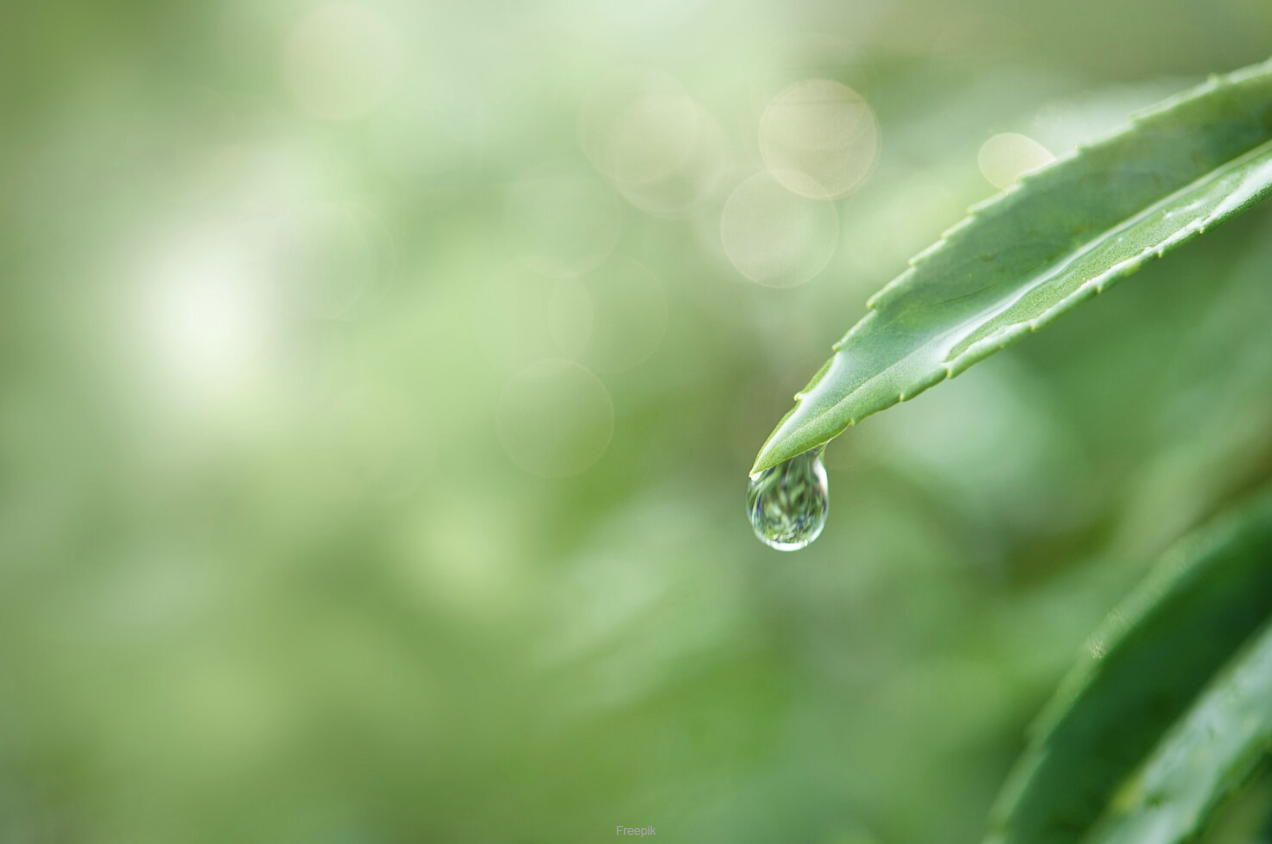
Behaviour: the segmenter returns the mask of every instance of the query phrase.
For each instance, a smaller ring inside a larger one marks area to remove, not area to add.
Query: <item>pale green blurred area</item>
[[[754,2],[321,4],[239,0],[228,3],[13,3],[0,14],[0,841],[111,844],[206,842],[593,842],[618,826],[653,826],[671,842],[974,842],[1028,725],[1086,636],[1172,539],[1272,473],[1272,213],[1258,208],[1021,345],[848,433],[830,447],[831,523],[809,550],[782,556],[753,539],[743,513],[745,474],[760,443],[873,292],[1031,155],[1061,153],[1166,93],[1272,53],[1272,11],[1264,2]],[[770,107],[782,92],[811,79],[847,85],[874,115],[877,145],[846,145],[863,178],[830,202],[798,196],[765,172],[777,157],[815,158],[825,115]],[[1261,814],[1245,805],[1219,836],[1244,842]]]

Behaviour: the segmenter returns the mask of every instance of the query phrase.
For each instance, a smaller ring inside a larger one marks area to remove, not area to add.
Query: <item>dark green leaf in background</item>
[[[1004,791],[991,824],[990,844],[1056,844],[1081,840],[1098,825],[1099,842],[1168,844],[1194,833],[1222,797],[1246,775],[1272,739],[1272,557],[1272,498],[1267,498],[1181,542],[1157,571],[1089,640],[1085,654],[1034,729],[1032,741]],[[1241,655],[1233,657],[1261,626],[1260,639]],[[1199,700],[1198,693],[1222,671]]]

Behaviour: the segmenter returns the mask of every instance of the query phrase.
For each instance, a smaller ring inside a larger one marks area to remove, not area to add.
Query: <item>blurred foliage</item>
[[[1188,82],[1267,57],[1272,10],[1255,0],[1044,4],[906,2],[411,4],[324,5],[238,0],[218,5],[140,2],[8,4],[0,20],[0,666],[0,840],[20,842],[589,842],[622,823],[692,842],[956,843],[977,839],[1025,730],[1088,633],[1168,542],[1272,471],[1271,215],[1261,207],[957,382],[866,422],[830,446],[831,520],[817,545],[788,558],[756,543],[743,516],[744,473],[765,433],[864,299],[1002,179],[998,148],[1057,154]],[[833,202],[772,190],[759,132],[769,103],[810,78],[848,85],[871,110],[879,135],[868,175]],[[1270,799],[1263,787],[1254,808],[1216,833],[1241,843]],[[721,224],[731,197],[764,199]]]

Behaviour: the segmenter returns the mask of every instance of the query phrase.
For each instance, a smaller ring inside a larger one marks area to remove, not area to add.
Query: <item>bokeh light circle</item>
[[[630,204],[650,215],[668,219],[685,219],[699,214],[719,192],[729,169],[728,152],[719,126],[706,113],[699,113],[701,123],[689,156],[678,169],[666,177],[650,183],[616,183],[615,187]]]
[[[1019,133],[1004,133],[992,136],[981,146],[978,156],[978,164],[983,175],[992,184],[1001,189],[1006,189],[1015,183],[1021,175],[1046,165],[1055,160],[1055,156],[1035,140]]]
[[[614,181],[636,184],[650,183],[666,177],[681,167],[690,157],[700,126],[700,110],[674,78],[662,71],[630,67],[611,74],[594,87],[582,105],[579,121],[580,141],[587,156],[598,171]]]
[[[733,192],[725,203],[721,217],[721,237],[728,259],[745,277],[764,286],[789,287],[804,283],[819,273],[827,266],[837,247],[839,235],[838,214],[833,204],[827,201],[814,200],[792,194],[772,173],[759,173],[742,182]]]
[[[810,198],[834,198],[848,193],[861,184],[871,171],[878,153],[878,132],[874,114],[863,98],[854,90],[840,83],[828,80],[808,80],[789,87],[772,100],[761,116],[759,131],[761,153],[766,165],[778,180],[791,191]]]
[[[674,219],[687,217],[701,210],[721,185],[728,152],[719,126],[672,76],[660,70],[629,68],[612,73],[595,85],[582,104],[579,117],[579,141],[591,163],[631,204],[651,215]]]
[[[498,403],[496,425],[498,438],[508,456],[527,472],[547,478],[562,478],[580,473],[597,461],[608,447],[614,427],[614,410],[609,391],[596,375],[578,363],[547,358],[527,366],[506,383]]]

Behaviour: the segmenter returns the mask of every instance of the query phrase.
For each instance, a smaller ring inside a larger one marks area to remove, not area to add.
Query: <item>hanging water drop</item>
[[[828,511],[828,480],[821,458],[824,446],[803,453],[779,465],[765,470],[751,477],[747,493],[747,512],[756,536],[776,550],[793,551],[805,547],[816,539],[824,527]]]

